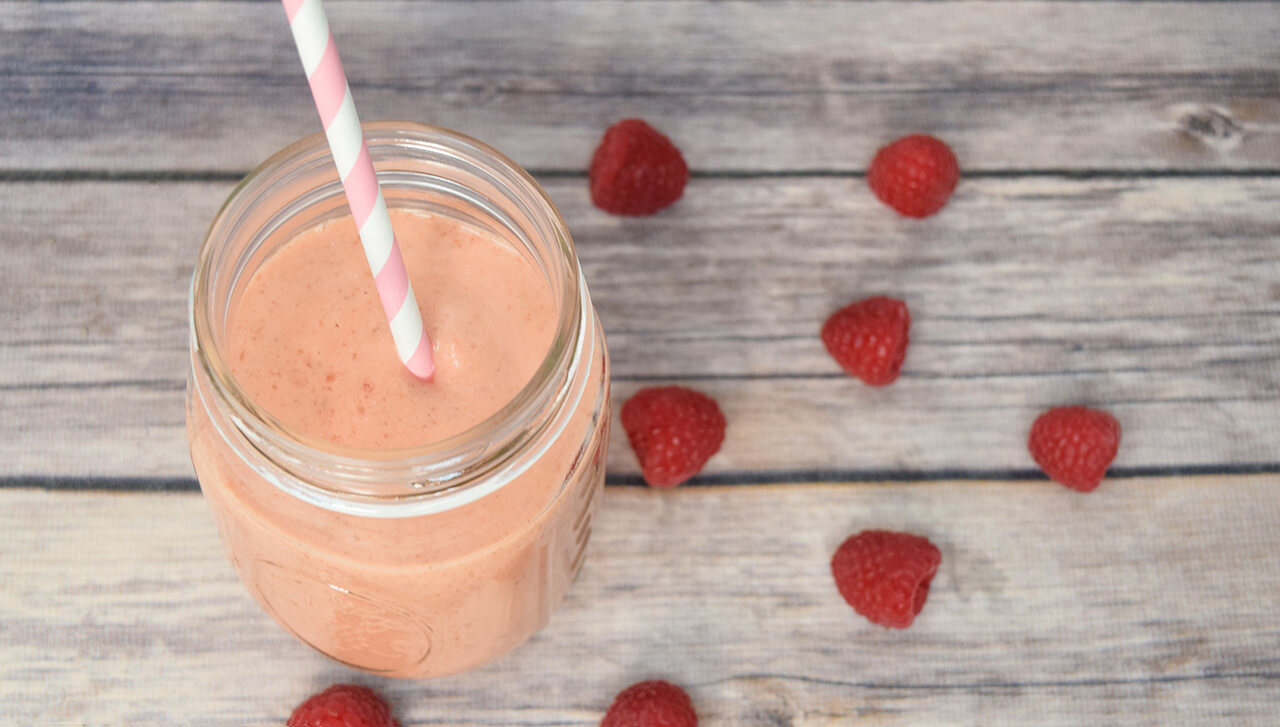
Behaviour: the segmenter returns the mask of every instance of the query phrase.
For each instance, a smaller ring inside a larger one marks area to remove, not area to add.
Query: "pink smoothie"
[[[514,647],[543,625],[579,564],[601,480],[607,429],[607,360],[601,340],[581,369],[592,382],[562,433],[523,475],[478,500],[441,513],[408,517],[361,517],[311,505],[269,484],[230,452],[200,408],[192,405],[188,417],[193,461],[235,567],[263,607],[300,638],[340,661],[374,672],[411,677],[442,675],[475,666]],[[429,385],[412,378],[397,359],[351,218],[342,218],[306,231],[281,247],[259,267],[231,309],[223,351],[232,374],[253,401],[292,432],[320,443],[373,450],[411,449],[458,434],[498,411],[527,384],[546,356],[558,323],[558,304],[540,271],[504,241],[447,217],[393,209],[392,218],[426,327],[436,346],[436,375]]]
[[[258,270],[233,311],[227,334],[226,357],[236,378],[254,400],[291,429],[339,445],[377,449],[405,448],[437,441],[459,433],[491,416],[529,381],[547,353],[557,324],[556,304],[547,285],[515,250],[449,218],[400,211],[391,213],[407,269],[435,347],[437,372],[430,386],[413,379],[399,362],[350,217],[307,231],[280,250]]]

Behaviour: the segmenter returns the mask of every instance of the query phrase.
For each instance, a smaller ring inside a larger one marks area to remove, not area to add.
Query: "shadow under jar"
[[[541,188],[514,163],[475,140],[442,129],[404,122],[366,124],[366,139],[389,208],[447,217],[510,247],[544,280],[558,316],[549,349],[531,379],[495,413],[458,434],[400,449],[354,449],[292,430],[248,395],[228,364],[228,325],[254,273],[298,235],[349,214],[337,173],[322,135],[309,136],[273,156],[238,185],[216,217],[200,249],[191,295],[191,366],[187,394],[187,429],[193,465],[227,551],[241,578],[262,607],[298,638],[344,664],[387,676],[421,678],[460,672],[491,660],[522,643],[545,624],[581,564],[603,480],[610,411],[608,355],[565,223]]]

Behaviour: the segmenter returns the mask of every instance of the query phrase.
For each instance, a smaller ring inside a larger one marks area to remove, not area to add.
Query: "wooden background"
[[[346,671],[295,642],[256,609],[227,564],[191,473],[182,430],[187,287],[197,244],[221,201],[247,169],[317,124],[279,6],[273,2],[0,2],[0,556],[0,725],[282,725],[294,703],[330,681],[356,679],[386,692],[408,725],[595,725],[615,691],[638,679],[663,676],[688,686],[705,725],[1272,725],[1280,723],[1280,50],[1280,2],[864,2],[338,2],[326,4],[364,118],[406,118],[450,126],[490,141],[536,173],[567,217],[610,340],[618,399],[656,381],[690,384],[717,396],[731,422],[725,447],[700,478],[673,493],[644,490],[622,436],[612,443],[609,490],[584,573],[547,629],[511,656],[474,673],[428,682],[387,682]],[[852,614],[831,586],[826,558],[846,534],[865,527],[909,528],[939,543],[945,560],[924,613],[909,632],[882,631]],[[643,116],[680,144],[695,174],[680,204],[649,220],[612,218],[589,205],[584,168],[603,128],[625,116]],[[1105,407],[1121,418],[1126,436],[1110,482],[1086,497],[1042,481],[1024,450],[1026,428],[1043,407],[1077,401]],[[871,390],[837,372],[816,335],[824,316],[844,302],[878,292],[906,298],[916,319],[903,377],[889,389]],[[861,174],[878,145],[920,129],[952,143],[966,175],[948,209],[927,221],[902,220],[871,198]]]

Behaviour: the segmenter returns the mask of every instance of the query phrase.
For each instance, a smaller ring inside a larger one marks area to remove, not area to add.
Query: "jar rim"
[[[531,204],[523,211],[550,232],[549,247],[556,252],[556,263],[565,265],[557,328],[544,358],[532,376],[510,401],[480,422],[446,438],[406,448],[372,449],[336,444],[301,433],[259,406],[235,378],[215,342],[213,319],[215,306],[210,304],[215,252],[234,236],[225,234],[228,218],[248,208],[280,178],[317,158],[332,160],[324,133],[315,133],[290,144],[261,163],[237,185],[217,212],[201,243],[189,299],[192,360],[211,383],[218,402],[226,405],[235,426],[254,444],[261,451],[256,435],[263,435],[290,460],[317,458],[326,462],[326,470],[367,482],[383,477],[406,480],[409,490],[390,490],[382,494],[339,492],[324,486],[328,494],[378,500],[438,495],[454,492],[468,483],[456,481],[461,465],[475,449],[475,442],[499,443],[489,455],[513,455],[524,441],[543,431],[526,431],[524,439],[517,437],[522,414],[555,401],[562,403],[584,339],[585,287],[567,224],[543,188],[519,165],[485,143],[452,130],[411,121],[380,121],[363,125],[368,145],[377,162],[377,150],[426,146],[456,155],[492,175]]]

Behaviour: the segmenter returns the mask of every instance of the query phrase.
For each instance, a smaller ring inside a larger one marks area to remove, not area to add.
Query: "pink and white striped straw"
[[[433,353],[394,233],[388,212],[363,135],[355,106],[321,0],[282,0],[299,55],[365,252],[399,357],[413,375],[428,382],[434,374]]]

